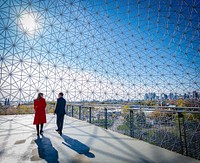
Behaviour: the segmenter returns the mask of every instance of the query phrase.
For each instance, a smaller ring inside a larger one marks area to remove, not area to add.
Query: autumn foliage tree
[[[176,102],[176,105],[179,107],[189,107],[190,106],[190,102],[186,100],[182,99],[178,99]]]

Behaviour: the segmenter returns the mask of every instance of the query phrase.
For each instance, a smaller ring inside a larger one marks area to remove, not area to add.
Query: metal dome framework
[[[200,91],[200,49],[199,45],[200,9],[200,1],[194,0],[171,1],[157,0],[159,1],[145,0],[132,1],[114,0],[105,1],[97,0],[68,0],[64,1],[54,0],[2,0],[0,6],[0,101],[4,101],[7,97],[13,102],[25,102],[32,101],[36,96],[38,92],[43,92],[46,99],[50,101],[56,99],[57,93],[63,91],[68,101],[92,100],[123,99],[142,99],[145,93],[153,92],[160,96],[163,93],[174,93],[181,94],[194,91]]]

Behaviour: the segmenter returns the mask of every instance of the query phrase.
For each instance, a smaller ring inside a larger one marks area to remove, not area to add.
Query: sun
[[[30,35],[34,35],[36,31],[37,32],[40,28],[40,20],[38,14],[29,12],[25,12],[21,14],[19,18],[19,25],[22,30],[26,33]]]

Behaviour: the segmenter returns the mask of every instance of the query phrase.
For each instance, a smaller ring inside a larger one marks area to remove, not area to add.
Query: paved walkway
[[[45,162],[54,163],[58,162],[62,163],[73,162],[84,162],[113,163],[125,162],[130,163],[132,162],[139,163],[200,163],[200,161],[187,157],[181,155],[141,141],[107,130],[101,128],[73,118],[66,116],[64,125],[63,136],[58,135],[56,131],[55,119],[55,115],[47,115],[47,123],[44,128],[44,135],[40,139],[36,139],[35,126],[32,125],[33,115],[10,115],[8,116],[0,116],[0,163],[31,162],[31,163],[38,162]]]

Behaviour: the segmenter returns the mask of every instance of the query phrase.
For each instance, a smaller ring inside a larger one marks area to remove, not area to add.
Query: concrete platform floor
[[[61,136],[55,131],[56,127],[55,122],[57,118],[53,115],[49,114],[47,117],[47,123],[44,127],[44,135],[38,139],[36,135],[35,126],[32,125],[33,119],[33,115],[16,115],[0,116],[0,163],[15,163],[30,162],[32,163],[37,162],[41,163],[45,162],[54,163],[58,162],[62,163],[81,162],[116,163],[192,163],[200,163],[200,161],[184,156],[144,142],[139,140],[130,138],[130,137],[107,130],[73,118],[65,116],[63,135]]]

